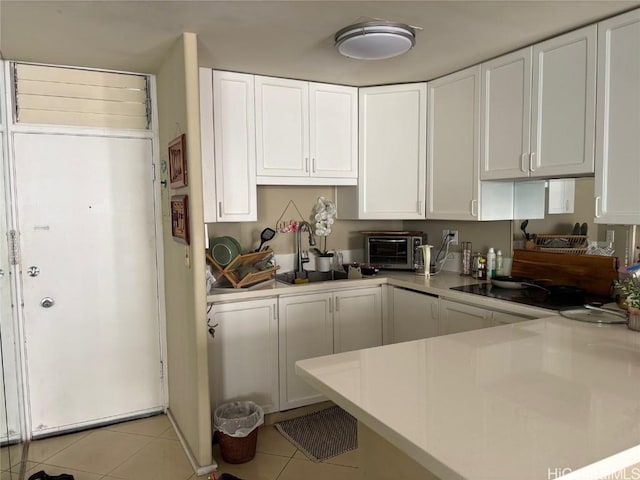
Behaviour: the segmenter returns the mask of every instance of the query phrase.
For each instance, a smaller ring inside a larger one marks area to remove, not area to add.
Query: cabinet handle
[[[333,313],[333,311],[332,298],[329,298],[329,313]]]
[[[223,214],[222,213],[222,202],[218,202],[218,217],[219,219],[222,218]]]
[[[309,160],[306,156],[305,158],[305,172],[308,173],[309,173]]]
[[[273,318],[276,319],[277,319],[277,312],[276,305],[274,302],[273,307]]]
[[[477,217],[478,213],[477,205],[478,203],[477,199],[473,199],[471,202],[471,214],[473,217]]]
[[[531,172],[535,172],[537,170],[534,168],[535,162],[536,156],[537,156],[536,152],[532,152],[530,155],[529,168]]]
[[[527,153],[522,153],[521,158],[521,170],[523,173],[527,173],[528,172],[526,162]]]
[[[600,218],[601,213],[599,211],[601,198],[600,196],[596,196],[595,199],[595,211],[594,213],[596,218]]]
[[[422,209],[423,202],[419,200],[417,202],[417,213],[421,215],[423,212],[423,207]]]
[[[338,312],[339,310],[339,297],[336,297],[335,300],[335,311]]]
[[[316,159],[314,158],[312,158],[312,172],[315,173],[316,173]]]
[[[565,212],[568,212],[569,210],[569,200],[567,200],[569,199],[565,200]]]

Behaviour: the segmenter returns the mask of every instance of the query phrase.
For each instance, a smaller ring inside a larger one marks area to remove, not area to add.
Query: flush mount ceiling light
[[[415,45],[415,29],[405,24],[385,21],[369,21],[345,27],[335,34],[335,45],[338,52],[344,56],[361,60],[375,60],[391,58],[405,53]]]

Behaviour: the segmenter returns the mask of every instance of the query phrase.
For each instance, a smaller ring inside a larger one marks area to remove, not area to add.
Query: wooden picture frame
[[[170,188],[179,188],[187,185],[187,172],[186,149],[186,137],[184,133],[170,142],[168,146],[169,181]]]
[[[171,222],[171,229],[173,238],[177,241],[188,245],[190,244],[189,227],[189,220],[188,199],[188,195],[173,195],[170,200]]]

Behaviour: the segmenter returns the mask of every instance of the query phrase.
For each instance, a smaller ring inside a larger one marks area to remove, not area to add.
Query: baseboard
[[[166,413],[182,446],[184,451],[196,474],[196,475],[200,476],[216,471],[218,466],[214,459],[212,465],[201,466],[198,464],[192,452],[173,417],[170,409],[167,409]]]

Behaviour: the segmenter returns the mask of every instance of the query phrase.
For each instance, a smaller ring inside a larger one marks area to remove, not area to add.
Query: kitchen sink
[[[340,280],[349,278],[346,272],[333,271],[327,272],[309,271],[305,271],[301,272],[292,271],[276,274],[275,279],[280,282],[293,285],[327,281]],[[296,279],[301,279],[297,284]],[[309,280],[307,282],[303,279]]]

